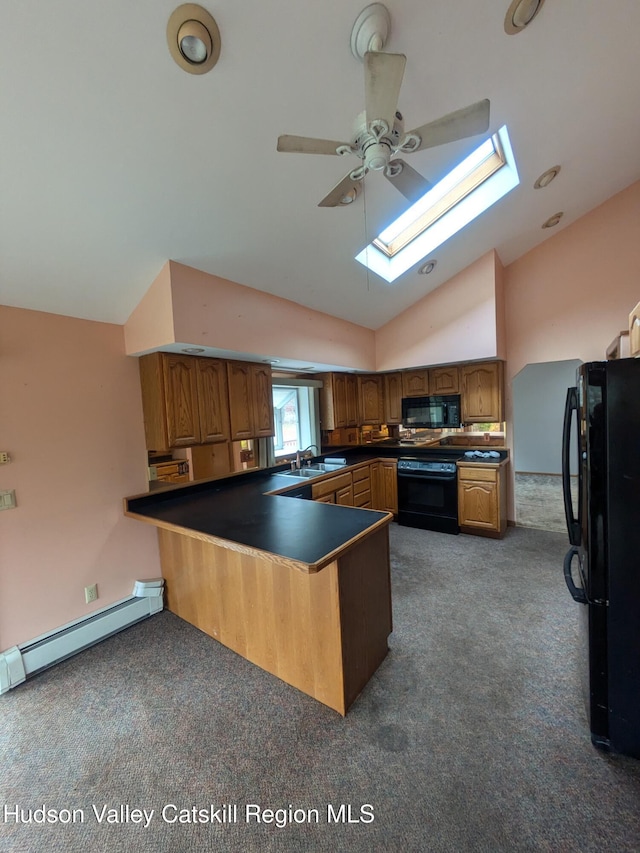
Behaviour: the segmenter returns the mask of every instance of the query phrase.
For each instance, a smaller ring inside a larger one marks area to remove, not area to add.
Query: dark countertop
[[[296,489],[310,482],[301,478],[283,477],[270,469],[243,473],[217,480],[203,481],[125,499],[126,514],[164,526],[225,541],[231,547],[265,552],[305,565],[297,567],[312,573],[332,561],[334,552],[344,550],[354,540],[391,520],[389,513],[311,501],[266,493],[286,489]]]
[[[335,558],[335,553],[347,549],[351,543],[377,527],[388,523],[392,517],[390,513],[312,501],[273,493],[308,487],[309,498],[313,480],[282,475],[284,467],[265,470],[254,470],[218,479],[173,486],[125,499],[125,511],[127,515],[188,534],[218,540],[235,549],[266,552],[297,564],[297,568],[309,572],[318,571]],[[343,457],[350,466],[379,458],[434,457],[454,461],[464,458],[465,448],[406,446],[389,439],[375,444],[330,449],[316,458]],[[501,459],[508,459],[508,451],[500,450]],[[482,463],[501,460],[477,459]]]

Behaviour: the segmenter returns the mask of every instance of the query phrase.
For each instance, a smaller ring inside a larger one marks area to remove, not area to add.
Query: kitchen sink
[[[330,465],[323,463],[314,463],[298,469],[280,472],[278,472],[280,475],[285,476],[309,479],[320,476],[328,472],[331,472],[345,466],[341,465]]]

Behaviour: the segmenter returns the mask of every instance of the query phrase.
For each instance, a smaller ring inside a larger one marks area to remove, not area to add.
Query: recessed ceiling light
[[[551,216],[544,224],[543,222],[542,228],[550,228],[556,226],[560,221],[563,216],[563,212],[559,212]]]
[[[554,179],[558,174],[561,169],[560,165],[556,165],[546,171],[538,177],[534,184],[534,189],[544,188],[548,186]]]
[[[213,17],[201,6],[194,4],[183,4],[172,13],[167,24],[167,40],[170,52],[173,58],[182,69],[193,74],[203,74],[215,66],[220,54],[221,42],[219,30]]]
[[[182,352],[188,354],[196,354],[204,352],[205,350],[204,348],[196,347],[187,347],[189,348],[184,348],[183,347]]]
[[[539,12],[545,0],[512,0],[506,14],[504,22],[504,29],[507,34],[516,34],[522,32],[531,22]]]
[[[437,264],[437,260],[433,259],[423,264],[418,270],[419,274],[429,275],[433,271]]]

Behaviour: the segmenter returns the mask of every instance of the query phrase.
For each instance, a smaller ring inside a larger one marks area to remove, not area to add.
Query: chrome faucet
[[[313,444],[302,450],[296,451],[296,468],[300,470],[302,459],[305,453],[313,448],[319,453],[320,452],[318,446]]]

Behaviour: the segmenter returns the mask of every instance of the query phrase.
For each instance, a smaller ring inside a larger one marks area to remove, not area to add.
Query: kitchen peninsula
[[[285,495],[301,482],[270,471],[253,471],[243,474],[166,489],[125,499],[125,515],[157,526],[167,608],[250,661],[344,715],[388,652],[387,640],[392,628],[388,526],[393,517],[390,513],[297,499]]]

